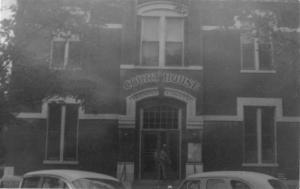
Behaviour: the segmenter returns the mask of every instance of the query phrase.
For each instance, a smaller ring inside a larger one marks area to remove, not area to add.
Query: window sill
[[[243,163],[242,166],[247,167],[277,167],[280,166],[276,163]]]
[[[241,70],[241,73],[276,73],[276,70]]]
[[[77,161],[66,161],[52,160],[45,160],[44,159],[43,164],[61,164],[76,165],[80,163]]]
[[[83,69],[80,67],[71,68],[57,67],[50,67],[50,69],[58,71],[79,71]]]
[[[175,70],[203,70],[203,67],[201,66],[168,66],[170,67],[164,66],[149,66],[133,65],[120,65],[120,68],[123,69],[158,69]]]

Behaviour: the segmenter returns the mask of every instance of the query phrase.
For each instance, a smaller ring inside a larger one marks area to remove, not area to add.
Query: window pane
[[[261,70],[271,70],[272,68],[271,46],[271,44],[269,43],[260,43],[259,46],[259,65]]]
[[[221,189],[228,188],[226,185],[225,181],[221,179],[210,179],[208,180],[207,181],[206,188],[209,189]]]
[[[147,17],[143,17],[142,22],[142,40],[145,41],[159,41],[159,18]]]
[[[21,188],[40,188],[41,186],[41,177],[29,177],[27,178],[26,178],[23,180]]]
[[[181,66],[182,64],[182,43],[180,42],[167,42],[166,45],[166,65],[169,66]]]
[[[77,160],[77,134],[78,114],[78,105],[74,104],[69,104],[67,105],[66,106],[66,110],[65,129],[64,154],[64,160]]]
[[[245,163],[256,163],[258,162],[257,145],[257,118],[256,116],[257,108],[253,107],[245,107],[244,110],[244,141],[245,139],[244,144],[245,149],[244,159]]]
[[[70,41],[69,44],[69,55],[68,64],[67,66],[72,68],[76,68],[80,67],[81,60],[80,62],[81,56],[81,49],[80,42],[78,41]]]
[[[66,189],[68,188],[66,183],[63,181],[57,178],[47,177],[45,177],[43,181],[42,187],[40,188],[49,188]]]
[[[256,135],[257,131],[257,120],[256,116],[257,108],[253,107],[245,107],[244,110],[245,129],[245,135]]]
[[[179,42],[183,42],[183,38],[184,24],[183,19],[175,18],[167,18],[166,21],[166,41],[169,42],[167,41]]]
[[[265,163],[274,163],[275,161],[274,142],[274,134],[275,136],[274,129],[274,108],[272,107],[266,107],[262,109],[262,162]]]
[[[231,183],[231,188],[234,189],[250,189],[250,187],[246,184],[240,181],[235,180],[231,180],[230,185]]]
[[[47,160],[59,160],[60,156],[60,143],[61,123],[61,111],[62,105],[54,103],[50,104],[49,105],[48,126],[48,132],[47,151]]]
[[[142,63],[143,65],[152,66],[157,66],[159,61],[159,43],[157,42],[148,42],[144,41],[142,44]]]
[[[188,185],[187,189],[201,189],[201,185],[200,181],[190,181],[192,182],[188,183]]]
[[[271,179],[269,180],[268,181],[272,187],[272,188],[277,189],[288,189],[288,187],[283,183],[279,180]]]
[[[255,70],[255,66],[254,51],[254,43],[246,43],[242,44],[242,69],[245,70]]]
[[[148,128],[152,129],[156,128],[157,129],[174,129],[178,128],[178,111],[176,108],[165,106],[154,106],[156,107],[145,108],[143,116],[144,116],[143,120],[148,122],[144,122],[143,124],[143,128],[145,129]]]
[[[63,41],[53,41],[52,58],[52,67],[57,68],[63,68],[64,64],[65,45],[65,42]]]

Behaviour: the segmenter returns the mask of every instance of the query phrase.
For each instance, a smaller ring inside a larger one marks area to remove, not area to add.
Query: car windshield
[[[122,184],[116,181],[103,179],[85,178],[83,179],[78,179],[72,182],[73,184],[76,188],[77,189],[87,188],[92,189],[124,189],[124,188]]]
[[[287,189],[286,185],[279,181],[280,180],[273,179],[272,179],[268,180],[268,181],[273,188],[274,189]]]

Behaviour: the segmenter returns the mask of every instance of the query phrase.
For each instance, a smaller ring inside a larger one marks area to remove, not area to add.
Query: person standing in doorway
[[[171,160],[170,160],[167,149],[167,145],[165,144],[163,144],[163,146],[158,148],[155,152],[154,156],[157,168],[158,174],[158,179],[164,180],[167,179],[166,172],[167,167],[170,163],[171,165]]]

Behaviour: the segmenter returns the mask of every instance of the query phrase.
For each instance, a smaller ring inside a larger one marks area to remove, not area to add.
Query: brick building
[[[172,163],[168,172],[169,179],[179,180],[192,173],[216,170],[253,170],[291,179],[299,178],[299,158],[300,98],[297,94],[297,73],[283,57],[289,54],[283,50],[278,53],[279,45],[271,36],[265,41],[249,35],[240,27],[236,17],[244,7],[255,9],[266,9],[278,17],[278,31],[289,36],[295,35],[298,24],[298,1],[233,0],[192,0],[188,1],[162,0],[136,0],[112,1],[116,4],[98,0],[93,0],[85,13],[86,21],[89,25],[97,28],[85,36],[79,33],[62,33],[54,36],[46,30],[41,30],[34,38],[29,40],[26,48],[38,60],[48,57],[50,61],[40,61],[50,69],[59,72],[104,81],[106,89],[100,88],[95,94],[95,103],[102,101],[97,108],[86,107],[79,98],[55,96],[43,99],[35,108],[27,107],[17,115],[21,122],[8,128],[4,135],[7,148],[6,166],[14,166],[16,174],[38,169],[63,168],[82,169],[110,174],[129,181],[143,179],[156,179],[157,173],[155,169],[153,155],[155,149],[163,144],[167,144]],[[31,14],[25,1],[20,2],[19,20]],[[92,41],[94,46],[87,46],[86,40]],[[80,13],[80,8],[69,6]]]

